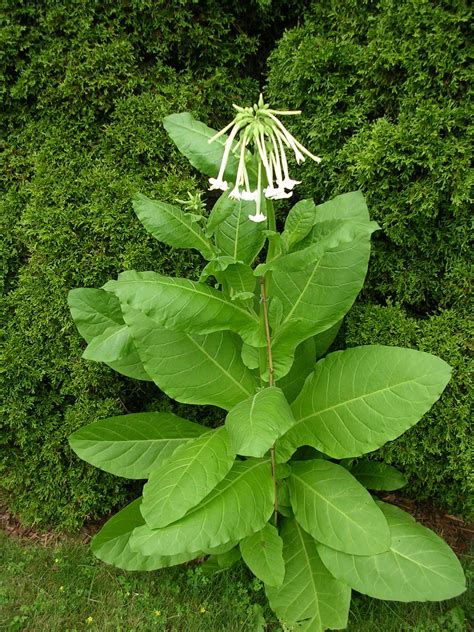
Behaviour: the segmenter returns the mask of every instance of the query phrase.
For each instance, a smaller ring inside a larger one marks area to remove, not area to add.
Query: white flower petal
[[[209,190],[219,190],[226,191],[228,188],[228,183],[225,181],[219,178],[209,178],[209,182],[211,186],[210,185]]]
[[[248,218],[252,221],[257,223],[262,222],[266,220],[266,216],[261,213],[257,213],[254,215],[249,215]]]

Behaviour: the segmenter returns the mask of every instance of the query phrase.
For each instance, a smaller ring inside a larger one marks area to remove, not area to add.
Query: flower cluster
[[[230,130],[231,130],[224,146],[224,151],[219,171],[216,178],[210,178],[210,189],[228,190],[229,184],[223,179],[231,152],[239,157],[238,167],[234,187],[228,195],[232,198],[256,202],[256,214],[248,217],[255,222],[265,221],[266,217],[260,212],[262,194],[269,199],[281,199],[291,197],[293,188],[301,181],[292,179],[289,174],[286,151],[289,150],[293,153],[298,164],[307,156],[317,162],[322,161],[319,157],[312,154],[292,136],[281,122],[277,116],[298,115],[301,111],[280,111],[271,109],[264,102],[261,94],[258,103],[251,107],[234,106],[238,113],[231,122],[208,141],[210,144]],[[257,161],[257,173],[256,182],[252,182],[246,166],[253,155]],[[248,151],[253,146],[253,154]]]

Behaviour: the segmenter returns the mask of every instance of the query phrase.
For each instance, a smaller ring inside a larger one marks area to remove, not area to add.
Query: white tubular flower
[[[286,153],[287,149],[293,154],[298,164],[308,157],[318,163],[322,159],[310,152],[290,134],[278,117],[285,116],[300,115],[301,111],[281,110],[272,110],[264,102],[261,94],[258,103],[251,107],[234,106],[237,113],[234,119],[225,127],[214,135],[208,142],[213,142],[231,129],[225,143],[222,159],[217,177],[209,179],[210,189],[229,190],[229,184],[223,179],[231,151],[239,157],[237,172],[229,198],[255,202],[256,208],[255,214],[249,216],[250,221],[263,222],[268,218],[261,212],[261,202],[263,194],[268,199],[277,200],[291,197],[293,189],[302,182],[290,177]],[[257,164],[257,187],[247,171],[248,157],[252,155],[253,148],[253,157]]]
[[[254,215],[249,215],[248,218],[252,221],[256,223],[259,223],[267,220],[266,216],[259,212]]]

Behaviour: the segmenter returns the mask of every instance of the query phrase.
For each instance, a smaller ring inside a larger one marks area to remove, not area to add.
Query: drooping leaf
[[[134,479],[142,479],[147,478],[151,470],[171,455],[178,446],[204,433],[209,429],[170,413],[161,413],[135,413],[107,418],[88,425],[74,432],[69,438],[69,444],[76,454],[82,459],[101,469],[116,475]]]
[[[240,401],[250,396],[254,391],[257,384],[256,379],[242,362],[238,338],[229,332],[223,331],[201,336],[167,330],[139,312],[125,308],[124,314],[143,363],[154,382],[169,396],[182,403],[215,405],[228,410]]]
[[[181,518],[191,509],[201,502],[224,477],[232,467],[236,456],[230,449],[230,444],[226,429],[222,427],[211,431],[178,447],[171,457],[152,470],[148,481],[145,485],[143,491],[143,502],[141,506],[141,512],[148,526],[153,529],[164,527]]]
[[[316,220],[316,212],[317,208],[312,199],[304,199],[295,204],[290,210],[286,218],[284,230],[282,234],[282,239],[287,243],[289,250],[298,242],[308,235],[312,228]]]
[[[314,372],[308,377],[300,394],[291,406],[297,423],[279,442],[279,456],[285,461],[299,445],[309,445],[335,458],[355,457],[379,448],[389,440],[393,440],[418,421],[438,398],[449,380],[451,368],[441,359],[426,353],[404,348],[369,345],[332,353],[316,364]]]
[[[388,526],[383,514],[365,488],[344,468],[329,461],[318,459],[308,461],[292,462],[291,468],[292,472],[288,480],[291,503],[296,519],[303,528],[317,540],[335,549],[359,555],[370,555],[386,551],[391,543]]]
[[[369,556],[349,555],[322,545],[317,546],[321,559],[332,574],[358,591],[379,599],[402,601],[435,601],[449,599],[462,593],[465,589],[465,580],[462,568],[454,553],[445,542],[430,530],[417,523],[411,516],[400,509],[385,503],[378,503],[389,524],[391,535],[391,546],[389,551],[377,555]]]
[[[236,461],[226,476],[197,507],[193,508],[181,519],[163,528],[151,530],[147,525],[136,529],[131,541],[132,548],[144,554],[165,554],[172,555],[184,552],[193,552],[219,546],[227,542],[239,540],[262,528],[268,520],[273,510],[273,482],[271,474],[271,466],[269,460]]]
[[[316,359],[315,338],[309,338],[298,345],[296,350],[294,362],[288,374],[278,380],[278,385],[283,391],[288,401],[291,402],[295,399],[301,390],[307,377],[314,369]]]
[[[273,362],[277,379],[286,374],[291,366],[292,360],[296,346],[307,338],[321,333],[338,323],[352,305],[363,284],[367,268],[370,246],[370,235],[377,226],[369,222],[338,221],[332,220],[323,224],[316,224],[320,229],[319,240],[303,249],[286,255],[273,262],[272,281],[269,288],[269,295],[278,297],[283,305],[283,320],[274,333],[272,344]]]
[[[269,387],[259,391],[248,398],[240,402],[229,411],[225,422],[233,450],[238,454],[249,456],[262,457],[273,445],[276,439],[284,434],[295,422],[289,405],[281,389],[277,387]]]
[[[131,340],[124,331],[124,323],[118,298],[102,289],[84,288],[70,290],[68,297],[68,304],[75,323],[80,333],[93,349],[89,348],[93,360],[103,362],[118,372],[129,377],[142,380],[151,381],[142,364],[138,354]],[[117,359],[109,361],[100,356],[100,343],[103,339],[101,338],[107,330],[121,331],[121,349],[115,351]]]
[[[128,271],[119,275],[118,281],[109,281],[105,287],[119,298],[122,305],[140,311],[159,324],[173,331],[183,331],[190,334],[203,334],[226,330],[234,331],[250,344],[263,345],[264,341],[257,316],[234,302],[230,301],[223,293],[204,284],[186,279],[166,277],[154,272],[144,272]]]
[[[138,193],[133,196],[133,208],[138,218],[150,234],[160,241],[174,247],[181,248],[193,248],[199,251],[206,259],[210,259],[215,255],[213,247],[191,215],[178,208],[160,201],[151,199],[142,194]]]
[[[211,143],[207,142],[217,132],[195,118],[188,112],[169,115],[163,119],[163,124],[167,132],[182,154],[186,156],[193,166],[206,175],[213,177],[217,176],[224,152],[224,146],[228,136],[223,135]],[[231,151],[224,174],[225,178],[233,182],[236,176],[238,165],[238,161]]]
[[[407,484],[407,480],[404,475],[391,465],[382,462],[370,461],[366,459],[362,459],[348,468],[352,475],[365,487],[369,489],[378,490],[391,491],[399,489]]]
[[[231,256],[234,260],[243,262],[247,264],[251,264],[259,253],[265,241],[265,236],[263,232],[265,223],[257,223],[249,220],[249,215],[255,215],[255,202],[250,201],[236,200],[228,197],[222,204],[225,204],[232,209],[230,214],[220,223],[217,226],[215,230],[215,239],[216,245],[223,255]],[[265,213],[265,204],[263,201],[262,208],[262,212]]]
[[[285,575],[285,564],[283,558],[283,542],[278,533],[277,529],[272,525],[267,523],[263,529],[243,539],[240,543],[240,550],[244,561],[255,576],[269,586],[281,586]]]
[[[129,541],[134,529],[144,524],[144,520],[140,513],[141,497],[127,506],[111,518],[93,538],[91,544],[91,548],[95,556],[107,563],[128,571],[148,571],[179,564],[190,560],[198,555],[183,554],[171,556],[161,555],[144,556],[136,551],[132,551],[129,545]]]
[[[322,632],[326,629],[340,629],[346,627],[350,601],[351,589],[331,575],[321,561],[317,551],[317,545],[313,538],[302,529],[294,519],[285,519],[280,535],[283,541],[283,554],[286,570],[283,584],[279,587],[266,586],[266,593],[272,608],[280,619],[291,625],[300,622],[311,632]]]

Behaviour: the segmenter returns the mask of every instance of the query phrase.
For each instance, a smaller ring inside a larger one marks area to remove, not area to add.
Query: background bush
[[[281,12],[259,9],[260,4],[213,1],[158,0],[37,2],[7,0],[4,4],[2,75],[4,148],[2,234],[6,236],[0,247],[3,284],[2,316],[4,339],[0,387],[2,395],[2,485],[9,493],[9,505],[26,522],[76,529],[86,517],[101,517],[131,493],[130,484],[93,468],[76,458],[66,442],[70,432],[98,418],[130,411],[164,409],[171,405],[153,385],[120,377],[109,368],[80,360],[84,345],[71,320],[65,300],[69,289],[83,286],[98,287],[125,268],[154,269],[173,275],[191,275],[199,259],[165,248],[147,236],[132,211],[130,200],[136,190],[171,202],[199,186],[193,171],[170,143],[160,121],[169,113],[188,110],[204,120],[218,124],[228,118],[232,102],[257,98],[257,77],[262,67],[262,54],[282,25]],[[207,410],[199,412],[205,423]]]
[[[472,177],[470,162],[472,133],[468,84],[468,27],[470,14],[464,2],[416,0],[345,1],[313,1],[302,25],[287,32],[269,58],[268,93],[273,102],[285,107],[301,108],[304,115],[292,120],[292,129],[310,149],[324,158],[320,168],[308,163],[302,168],[300,193],[322,201],[338,193],[359,188],[366,194],[371,215],[383,228],[375,237],[369,275],[362,299],[346,320],[345,341],[351,345],[378,343],[411,347],[439,355],[454,367],[454,376],[444,395],[422,422],[400,439],[384,447],[379,453],[391,462],[400,465],[410,478],[410,491],[422,498],[432,497],[451,510],[472,514],[472,480],[468,443],[472,392],[469,388],[469,340],[468,269],[471,260],[468,239]]]

